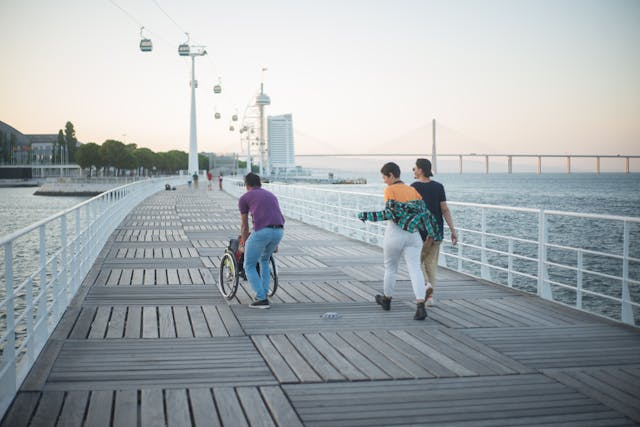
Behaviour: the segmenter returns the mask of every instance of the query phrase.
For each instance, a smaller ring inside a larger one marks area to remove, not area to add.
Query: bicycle
[[[238,287],[240,278],[247,280],[243,265],[244,254],[239,252],[239,239],[230,239],[229,244],[225,250],[225,252],[221,259],[219,273],[218,287],[221,293],[227,300],[231,300],[236,294]],[[278,278],[276,265],[274,257],[271,256],[269,262],[271,279],[268,294],[270,298],[276,293],[278,286]],[[258,273],[260,273],[260,266],[257,264]]]

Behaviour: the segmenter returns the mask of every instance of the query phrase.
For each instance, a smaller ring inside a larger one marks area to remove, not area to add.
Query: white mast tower
[[[264,126],[264,106],[270,105],[270,97],[263,92],[264,78],[264,72],[267,71],[267,68],[262,68],[262,80],[261,85],[260,94],[256,96],[255,104],[259,107],[259,118],[260,122],[259,127],[259,141],[260,163],[260,176],[264,178],[264,169],[265,161],[264,157],[265,151]],[[266,167],[267,176],[270,176],[271,170],[270,166],[267,162]]]

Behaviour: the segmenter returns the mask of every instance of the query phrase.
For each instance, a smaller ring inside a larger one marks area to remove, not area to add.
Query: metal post
[[[188,179],[191,179],[193,174],[198,172],[198,154],[197,145],[196,122],[196,108],[195,91],[197,83],[195,79],[195,55],[191,54],[192,66],[191,91],[191,103],[190,126],[189,164]]]
[[[486,251],[486,212],[485,208],[482,208],[481,213],[481,277],[486,280],[490,280],[490,275],[488,267],[488,261]]]
[[[630,237],[629,222],[624,220],[623,233],[623,262],[622,285],[622,299],[621,318],[623,322],[631,325],[635,325],[629,287],[629,253]]]
[[[626,157],[625,160],[625,172],[628,176],[629,172],[629,164],[630,162],[629,157]]]
[[[546,218],[544,210],[542,208],[539,213],[538,254],[538,278],[537,293],[540,297],[551,300],[552,296],[551,290],[547,280],[547,266],[546,268],[547,254],[546,247],[548,235],[546,228]]]
[[[600,173],[600,158],[598,155],[596,158],[596,174],[599,175]]]
[[[4,247],[5,259],[5,276],[6,320],[6,339],[3,351],[2,363],[0,367],[0,395],[2,407],[2,413],[10,403],[5,400],[9,396],[15,396],[17,387],[16,380],[17,376],[15,354],[15,324],[14,301],[13,278],[13,266],[12,241],[6,243]]]
[[[489,172],[489,156],[487,155],[485,155],[485,174],[488,174]]]
[[[541,158],[542,160],[541,156],[538,156],[537,159],[538,160],[537,165],[537,174],[540,175],[541,173]]]
[[[458,168],[459,174],[462,174],[463,170],[463,156],[461,155],[457,156],[459,157]]]
[[[436,141],[436,122],[435,117],[432,121],[432,169],[434,174],[437,173],[437,162]]]
[[[509,287],[513,287],[513,239],[510,238],[508,242],[508,285]]]
[[[508,156],[508,163],[507,172],[508,174],[512,174],[512,162],[513,156]]]
[[[577,277],[576,300],[576,308],[582,310],[582,300],[583,278],[583,250],[578,248],[577,259]]]

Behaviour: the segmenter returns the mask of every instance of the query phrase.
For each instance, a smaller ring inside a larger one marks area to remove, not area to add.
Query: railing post
[[[584,268],[583,259],[583,250],[578,248],[577,257],[577,274],[576,297],[576,308],[582,310],[582,301],[583,279],[583,266]]]
[[[457,247],[458,245],[457,251],[458,249],[457,260],[457,270],[458,272],[462,272],[462,262],[463,248],[462,250],[463,242],[463,235],[464,233],[461,229],[458,233],[458,242]]]
[[[17,386],[17,376],[15,354],[15,325],[14,302],[13,277],[13,265],[12,242],[9,242],[4,245],[5,263],[6,327],[6,340],[4,345],[1,369],[0,370],[0,402],[2,406],[2,413],[8,407],[16,392]]]
[[[24,309],[25,315],[26,331],[25,341],[27,341],[26,347],[28,363],[31,365],[35,362],[36,356],[34,345],[34,334],[33,315],[34,311],[33,296],[33,281],[32,277],[28,277],[25,289],[26,297],[26,306]]]
[[[621,319],[623,322],[631,325],[635,325],[633,310],[629,289],[629,252],[630,238],[629,223],[625,220],[623,224],[623,262],[622,285],[622,296]]]
[[[538,276],[537,293],[540,297],[551,300],[552,296],[551,290],[547,280],[547,270],[546,266],[547,256],[547,250],[546,252],[548,234],[546,228],[546,216],[543,208],[539,212],[538,247]]]
[[[513,287],[513,239],[509,238],[508,243],[508,287]]]
[[[62,285],[61,292],[64,297],[64,307],[60,312],[61,316],[69,302],[69,281],[70,283],[68,272],[69,268],[68,259],[68,247],[67,224],[67,219],[66,214],[61,217],[61,247],[62,277]]]
[[[486,280],[490,280],[490,273],[488,267],[488,261],[486,251],[486,210],[483,206],[481,209],[481,277]]]
[[[46,272],[47,264],[46,241],[46,231],[44,223],[39,228],[40,273],[40,294],[38,300],[38,304],[37,319],[35,331],[35,338],[34,342],[37,343],[38,347],[43,346],[48,336],[47,325],[47,293],[46,289],[48,285],[48,281]]]

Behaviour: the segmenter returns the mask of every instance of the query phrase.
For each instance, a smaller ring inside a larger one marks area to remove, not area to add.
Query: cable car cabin
[[[220,85],[218,84],[214,86],[213,90],[215,94],[220,94],[222,89]]]
[[[237,121],[238,120],[238,116],[234,114],[232,117],[233,122],[234,121]]]
[[[188,44],[180,44],[179,47],[178,51],[180,56],[189,56],[190,52],[190,48]]]
[[[214,116],[216,118],[214,119],[219,119],[221,118],[221,114],[218,112],[216,112]]]
[[[152,43],[151,39],[145,38],[143,38],[140,42],[140,48],[142,52],[148,52],[152,51]]]
[[[229,129],[230,131],[234,131],[235,129],[233,125],[231,125]]]

